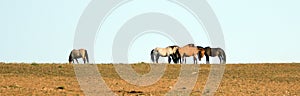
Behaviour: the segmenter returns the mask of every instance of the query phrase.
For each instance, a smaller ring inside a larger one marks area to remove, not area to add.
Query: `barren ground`
[[[221,83],[215,94],[216,95],[234,96],[257,95],[280,95],[295,96],[300,95],[300,64],[227,64]],[[66,96],[80,96],[84,95],[79,86],[74,70],[73,65],[63,64],[28,64],[0,63],[0,96],[22,95],[29,96],[33,95],[38,96],[51,95]],[[161,96],[168,92],[176,82],[180,71],[181,65],[168,64],[165,72],[162,78],[153,85],[141,87],[127,83],[125,80],[121,79],[115,70],[113,65],[107,64],[98,65],[98,68],[107,85],[118,95],[133,96]],[[199,73],[197,82],[191,94],[195,96],[201,95],[210,71],[210,65],[201,64],[199,68]],[[144,74],[148,73],[151,67],[147,64],[132,64],[131,66],[140,74]]]

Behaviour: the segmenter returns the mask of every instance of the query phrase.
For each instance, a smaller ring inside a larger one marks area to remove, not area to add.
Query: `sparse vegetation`
[[[292,96],[300,95],[300,82],[299,84],[300,76],[300,64],[232,64],[234,65],[227,64],[220,86],[215,94],[216,95],[238,96],[251,95],[285,95]],[[0,63],[0,95],[6,96],[15,95],[63,95],[80,96],[84,95],[79,86],[74,70],[73,65],[69,64],[40,64],[36,63],[28,64],[12,64]],[[101,65],[97,65],[100,73],[109,88],[111,88],[115,94],[129,96],[134,95],[151,96],[163,95],[166,93],[172,88],[177,81],[182,65],[178,64],[167,64],[163,76],[155,84],[148,86],[137,86],[129,83],[122,79],[115,70],[113,65],[109,64],[105,64]],[[210,71],[210,65],[202,64],[199,68],[198,80],[191,94],[191,95],[196,96],[201,95]],[[151,69],[151,65],[145,63],[131,64],[131,66],[138,74],[147,74]]]
[[[38,64],[34,62],[32,63],[30,64],[34,66],[35,66],[39,65]]]

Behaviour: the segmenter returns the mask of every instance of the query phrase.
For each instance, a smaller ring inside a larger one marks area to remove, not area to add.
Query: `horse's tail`
[[[72,52],[71,50],[69,57],[69,65],[73,60],[72,56]]]
[[[153,63],[154,61],[154,49],[153,49],[150,54],[151,55],[151,59]]]
[[[87,62],[88,64],[89,62],[89,60],[87,50],[85,50],[85,55]]]
[[[222,54],[223,60],[223,64],[226,64],[226,55],[224,50],[220,48],[222,50],[220,50]]]

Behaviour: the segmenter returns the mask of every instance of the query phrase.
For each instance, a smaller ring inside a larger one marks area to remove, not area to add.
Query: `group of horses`
[[[172,59],[175,64],[178,63],[186,63],[186,57],[191,57],[192,55],[194,62],[194,64],[197,64],[197,57],[201,62],[201,58],[206,57],[206,64],[209,64],[209,57],[218,57],[220,61],[221,64],[225,64],[226,62],[226,55],[223,49],[221,48],[212,48],[208,47],[196,46],[193,44],[187,44],[186,46],[180,47],[176,45],[165,47],[167,48],[160,48],[158,47],[153,49],[150,54],[152,62],[154,63],[158,63],[158,62],[159,57],[168,57],[168,63],[172,63],[171,62]]]
[[[194,61],[194,64],[197,64],[197,57],[201,62],[201,58],[206,57],[206,63],[209,64],[209,57],[216,57],[216,55],[219,59],[221,64],[225,64],[226,62],[226,56],[224,50],[220,48],[212,48],[208,47],[196,46],[193,44],[187,44],[186,46],[180,47],[176,45],[165,47],[167,48],[160,48],[158,47],[152,50],[151,51],[150,56],[151,54],[151,59],[153,63],[158,63],[159,57],[168,57],[168,63],[172,63],[171,62],[172,59],[175,64],[178,63],[186,63],[186,57],[188,57],[192,56]],[[73,49],[70,54],[69,57],[69,64],[74,63],[74,61],[75,59],[77,63],[79,63],[77,59],[80,58],[82,58],[84,62],[85,63],[89,63],[89,61],[88,54],[86,49],[77,49],[79,50]]]

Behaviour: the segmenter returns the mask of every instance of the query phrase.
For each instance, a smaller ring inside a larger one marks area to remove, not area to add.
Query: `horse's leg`
[[[220,63],[220,64],[224,64],[225,63],[224,58],[224,56],[223,55],[219,55]],[[221,61],[222,59],[222,63]]]
[[[156,56],[156,63],[158,63],[159,56]]]
[[[151,59],[154,65],[155,61],[155,57],[156,58],[154,54],[151,54]],[[153,57],[153,58],[152,59],[152,57]]]
[[[220,63],[221,65],[223,63],[223,59],[221,58],[224,58],[220,55],[217,57],[219,57]]]
[[[77,63],[78,65],[79,63],[77,59],[75,59]]]
[[[169,65],[171,62],[171,58],[172,57],[168,56],[168,61]]]
[[[179,59],[180,64],[182,61],[180,56]]]
[[[197,64],[197,57],[196,56],[198,55],[194,55],[194,64]]]
[[[82,58],[84,62],[84,65],[86,63],[86,59],[84,58]]]
[[[193,57],[193,64],[195,64],[195,57]]]
[[[178,61],[179,59],[179,64],[182,64],[182,56],[180,54]]]
[[[172,55],[171,56],[174,64],[177,64],[177,59],[175,55],[174,54]]]
[[[210,64],[209,61],[209,56],[208,55],[204,55],[206,56],[206,64]]]
[[[184,60],[184,58],[185,57],[181,56],[180,61],[181,64],[183,64]]]
[[[176,64],[177,63],[174,55],[171,55],[171,62],[173,59],[173,63]]]
[[[183,55],[180,59],[180,63],[183,64],[184,60],[184,59]]]
[[[222,57],[222,64],[226,64],[226,58],[223,54]]]
[[[195,57],[193,55],[193,64],[196,64]]]
[[[157,56],[159,55],[155,54],[154,57],[154,61],[152,62],[157,63]]]

